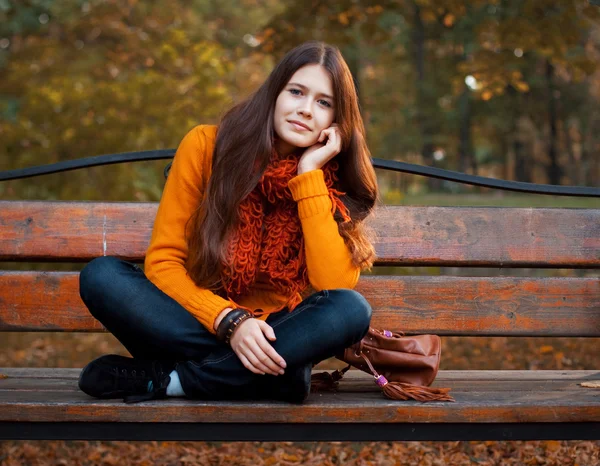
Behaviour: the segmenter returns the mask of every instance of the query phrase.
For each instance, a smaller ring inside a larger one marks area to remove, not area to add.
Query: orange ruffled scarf
[[[262,273],[269,277],[269,281],[280,294],[290,297],[287,306],[290,312],[303,300],[299,294],[309,286],[305,257],[304,242],[297,204],[288,187],[288,181],[297,175],[298,157],[293,154],[283,158],[274,150],[269,165],[255,188],[241,203],[239,208],[240,218],[239,228],[234,232],[229,243],[227,259],[223,264],[221,275],[223,287],[229,297],[234,300],[244,295],[255,282],[258,275]],[[331,160],[322,168],[332,204],[332,215],[338,209],[345,223],[350,221],[349,211],[339,198],[344,193],[332,188],[338,180],[336,173],[339,166],[336,160]]]

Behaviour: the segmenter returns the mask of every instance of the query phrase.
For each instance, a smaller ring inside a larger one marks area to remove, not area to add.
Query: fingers
[[[265,336],[271,340],[275,340],[276,338],[273,328],[268,324],[265,321],[257,320],[257,323]]]
[[[276,373],[282,373],[285,366],[285,362],[283,359],[276,351],[270,343],[263,339],[261,342],[259,339],[258,344],[262,353],[260,357],[261,361]]]
[[[248,360],[244,354],[239,353],[235,352],[240,360],[244,366],[245,367],[252,372],[257,374],[264,375],[265,375],[265,372],[254,367],[254,365]]]
[[[277,365],[276,369],[278,370],[287,366],[285,360],[277,352],[271,344],[267,341],[263,339],[264,340],[257,340],[261,348],[270,359]],[[264,321],[259,320],[258,323],[265,336],[271,340],[276,340],[276,336],[272,327]]]
[[[243,343],[234,350],[238,356],[243,365],[249,370],[254,373],[263,375],[267,373],[276,376],[277,372],[271,369],[264,364],[255,353],[250,342],[247,347]]]
[[[319,135],[318,142],[322,142],[327,138],[326,147],[331,148],[335,154],[339,153],[341,150],[341,138],[337,124],[334,123],[331,127],[321,131],[321,134]]]
[[[320,135],[318,139],[318,142],[322,142],[325,138],[329,138],[327,139],[329,140],[336,135],[336,129],[332,127],[329,127],[329,128],[322,130]]]
[[[237,355],[244,366],[253,373],[263,374],[279,375],[285,366],[285,362],[265,338],[265,335],[271,339],[275,339],[275,335],[272,327],[262,321],[255,319],[248,319],[234,334],[231,340],[231,344],[232,348]]]
[[[245,353],[245,355],[249,361],[254,367],[255,369],[259,369],[263,374],[267,373],[271,375],[279,375],[283,373],[283,369],[274,362],[270,357],[265,354],[263,350],[255,347],[252,352]]]

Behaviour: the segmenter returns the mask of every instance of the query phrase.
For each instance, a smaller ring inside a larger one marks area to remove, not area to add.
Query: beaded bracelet
[[[229,330],[232,328],[233,323],[243,316],[253,317],[251,313],[246,310],[242,309],[233,309],[223,318],[218,327],[216,331],[216,336],[218,340],[228,343],[231,336],[233,332]],[[239,325],[240,321],[236,324]]]
[[[220,341],[224,341],[226,337],[227,332],[233,320],[246,312],[245,310],[236,308],[229,311],[221,321],[216,331],[216,336]]]
[[[240,324],[244,321],[248,319],[253,317],[253,315],[248,312],[246,312],[246,313],[240,316],[232,322],[233,323],[229,326],[228,331],[226,335],[225,342],[226,344],[230,344],[230,340]]]

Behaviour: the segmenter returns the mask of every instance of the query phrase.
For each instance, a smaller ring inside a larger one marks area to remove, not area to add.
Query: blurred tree
[[[26,0],[22,2],[0,0],[0,115],[1,152],[0,170],[98,154],[176,146],[185,132],[196,123],[214,123],[227,108],[256,89],[280,57],[292,47],[307,39],[319,39],[339,45],[353,73],[369,135],[369,144],[375,156],[528,181],[597,184],[600,171],[600,130],[599,9],[582,0],[564,2],[557,0],[474,0],[466,4],[457,0],[357,0],[289,2],[278,0],[203,0],[152,2],[108,0]],[[164,163],[126,165],[51,176],[36,184],[28,181],[0,184],[1,196],[59,198],[95,198],[153,200],[159,197]],[[381,173],[382,188],[400,183],[404,189],[419,189],[424,180],[411,181],[404,175]],[[457,189],[430,179],[429,189]]]
[[[586,49],[592,37],[592,32],[598,28],[599,10],[584,0],[563,1],[557,0],[540,0],[521,2],[503,0],[487,7],[490,14],[478,24],[478,46],[470,60],[463,63],[462,70],[475,78],[479,86],[475,95],[485,101],[499,98],[508,99],[515,110],[521,115],[528,115],[546,142],[547,157],[546,170],[548,183],[561,184],[562,167],[559,158],[559,127],[563,118],[558,111],[575,112],[585,118],[585,111],[583,107],[576,108],[569,102],[561,99],[562,89],[591,78],[597,70],[597,61]],[[515,178],[527,181],[531,179],[526,159],[532,156],[523,150],[525,143],[519,135],[519,129],[513,124],[514,151],[516,157]],[[530,98],[520,99],[519,93],[529,94]],[[513,112],[512,119],[515,124],[520,117]]]
[[[348,59],[358,84],[366,79],[370,87],[360,86],[364,113],[369,126],[370,144],[380,156],[393,158],[400,152],[406,159],[415,149],[420,153],[422,162],[428,165],[452,166],[461,171],[478,172],[478,157],[487,162],[510,164],[509,153],[514,155],[514,173],[503,172],[509,176],[526,181],[534,179],[534,153],[539,154],[537,138],[546,141],[546,156],[536,162],[546,165],[546,182],[561,183],[560,175],[567,160],[558,154],[570,152],[561,142],[562,112],[584,116],[583,108],[576,108],[560,98],[562,89],[591,78],[597,70],[597,62],[591,54],[589,45],[599,43],[592,35],[598,26],[598,9],[585,1],[533,0],[522,2],[511,0],[479,0],[466,3],[454,0],[354,1],[326,2],[314,0],[310,3],[294,4],[273,19],[259,36],[263,50],[279,55],[298,43],[311,37],[337,44]],[[491,157],[488,150],[475,150],[473,134],[478,135],[475,146],[490,147],[498,155]],[[436,180],[429,180],[430,189],[440,187]],[[359,60],[352,53],[361,51]],[[396,98],[398,88],[404,93]]]
[[[235,68],[241,50],[225,47],[218,39],[222,17],[212,21],[205,18],[214,2],[146,2],[109,0],[105,1],[47,2],[48,23],[33,33],[22,34],[16,27],[10,37],[10,58],[4,70],[0,89],[5,117],[0,122],[3,149],[0,170],[107,153],[158,148],[175,147],[189,129],[197,123],[214,123],[229,106],[267,73],[269,62],[257,55],[246,57],[247,69]],[[98,169],[54,175],[38,187],[37,196],[45,198],[86,198],[156,200],[160,195],[162,164],[158,165],[129,164],[112,168]],[[32,195],[31,180],[0,185],[5,195]],[[9,99],[18,104],[11,118]],[[241,23],[239,31],[249,30],[250,23]],[[234,14],[239,21],[243,16],[239,8]]]

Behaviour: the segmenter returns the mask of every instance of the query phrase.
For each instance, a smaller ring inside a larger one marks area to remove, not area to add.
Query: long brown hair
[[[230,109],[223,117],[218,127],[212,162],[212,170],[204,198],[191,220],[191,229],[188,238],[189,254],[186,267],[190,276],[198,286],[213,290],[220,290],[222,262],[226,256],[228,239],[239,223],[238,208],[241,202],[256,186],[267,167],[274,145],[274,111],[277,97],[296,71],[306,65],[319,64],[327,70],[332,80],[336,112],[335,121],[338,125],[342,140],[342,151],[334,158],[339,164],[337,189],[347,194],[339,197],[350,212],[351,222],[341,223],[341,216],[335,215],[340,234],[351,251],[354,265],[363,269],[371,268],[376,254],[369,238],[372,230],[367,231],[362,221],[368,216],[379,196],[376,176],[370,158],[370,153],[366,144],[364,126],[351,73],[338,48],[318,41],[309,41],[289,51],[272,71],[266,81],[249,98]]]

